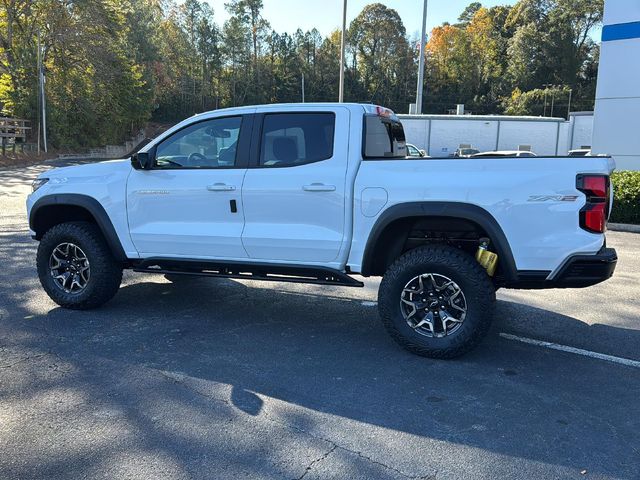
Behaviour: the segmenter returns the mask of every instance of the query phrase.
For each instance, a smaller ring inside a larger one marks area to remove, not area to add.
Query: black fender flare
[[[35,224],[38,210],[47,206],[74,206],[83,208],[91,214],[104,237],[115,258],[119,261],[126,262],[128,259],[113,225],[103,206],[94,198],[87,195],[79,194],[53,194],[46,195],[37,200],[31,209],[29,217],[29,225],[31,230],[36,231]]]
[[[396,204],[385,210],[379,217],[373,227],[366,243],[361,270],[363,276],[370,276],[375,262],[374,255],[376,244],[382,233],[388,225],[397,220],[413,217],[444,217],[457,218],[471,221],[479,225],[487,234],[491,240],[493,247],[498,255],[505,278],[508,282],[517,280],[517,270],[513,254],[508,241],[501,227],[492,215],[483,208],[472,204],[457,202],[426,201],[422,202],[412,202]]]

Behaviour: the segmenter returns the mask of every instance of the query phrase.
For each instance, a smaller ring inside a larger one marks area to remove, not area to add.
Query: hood
[[[116,173],[128,172],[131,168],[130,159],[121,159],[63,167],[55,168],[41,173],[37,178],[61,179],[68,179],[82,177],[82,178],[107,176]]]

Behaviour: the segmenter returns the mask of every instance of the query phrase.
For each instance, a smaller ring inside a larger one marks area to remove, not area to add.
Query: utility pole
[[[344,100],[344,67],[345,59],[346,27],[347,4],[347,0],[343,0],[343,16],[342,27],[341,42],[340,63],[339,86],[339,101],[341,104]]]
[[[305,103],[305,80],[304,73],[302,73],[301,84],[302,99],[302,103]]]
[[[424,0],[422,25],[420,43],[420,51],[418,71],[418,76],[416,96],[416,114],[422,114],[422,103],[424,84],[424,74],[425,52],[425,47],[427,8],[428,0]]]
[[[571,108],[572,90],[572,89],[569,90],[568,107],[567,116],[567,120],[569,120],[570,116]]]
[[[551,107],[550,113],[550,117],[553,117],[554,102],[555,96],[555,91],[556,90],[552,89],[551,105],[550,109]]]
[[[40,86],[40,64],[41,60],[40,56],[41,52],[40,43],[40,32],[38,32],[37,39],[37,74],[38,78],[37,91],[37,154],[40,155],[40,149],[41,141],[40,143],[41,123],[41,117],[40,119],[41,111],[41,100],[40,95],[41,91]]]
[[[547,103],[548,88],[554,86],[551,84],[544,84],[541,86],[545,87],[544,94],[544,105],[543,116],[546,117]]]
[[[44,152],[47,153],[47,144],[46,121],[46,101],[44,84],[45,82],[44,69],[43,65],[44,59],[41,51],[40,32],[38,32],[37,49],[38,47],[38,69],[39,89],[39,93],[41,101],[41,110],[42,136]]]

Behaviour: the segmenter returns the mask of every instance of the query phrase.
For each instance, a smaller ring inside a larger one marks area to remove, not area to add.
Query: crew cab
[[[184,274],[360,287],[364,284],[353,275],[381,276],[378,307],[384,325],[394,339],[410,351],[430,357],[451,358],[472,349],[489,330],[497,288],[543,288],[586,287],[608,279],[615,271],[616,251],[606,246],[605,231],[611,204],[610,174],[615,164],[608,157],[511,159],[503,157],[463,158],[408,158],[403,128],[393,111],[376,105],[328,104],[282,104],[225,109],[195,115],[169,129],[128,159],[51,170],[37,177],[27,201],[29,225],[33,238],[39,241],[36,263],[41,284],[52,299],[65,308],[84,309],[100,306],[117,294],[123,269],[177,276]]]

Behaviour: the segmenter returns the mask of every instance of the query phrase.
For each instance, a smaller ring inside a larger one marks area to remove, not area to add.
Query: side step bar
[[[289,282],[342,286],[363,287],[363,283],[340,271],[325,267],[313,266],[286,265],[282,264],[211,261],[195,259],[171,259],[159,257],[153,257],[141,261],[133,266],[133,270],[137,272],[168,274],[177,274],[218,277],[254,280]]]

